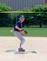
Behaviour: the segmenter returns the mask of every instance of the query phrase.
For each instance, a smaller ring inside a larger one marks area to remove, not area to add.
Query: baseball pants
[[[17,31],[14,31],[14,36],[15,36],[19,39],[21,44],[23,44],[25,41],[25,39],[23,35],[21,35],[21,33]]]

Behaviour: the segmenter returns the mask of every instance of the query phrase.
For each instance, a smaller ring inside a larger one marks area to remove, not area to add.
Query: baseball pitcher
[[[22,46],[24,44],[25,40],[24,35],[27,34],[27,33],[28,32],[23,29],[22,28],[23,24],[24,25],[25,18],[22,14],[19,18],[19,20],[14,26],[14,33],[16,37],[20,40],[20,45],[18,49],[19,52],[25,52],[25,48],[24,50]]]

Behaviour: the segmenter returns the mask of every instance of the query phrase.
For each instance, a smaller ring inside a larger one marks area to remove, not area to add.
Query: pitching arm
[[[22,29],[17,26],[15,26],[16,29],[20,31],[24,30]]]

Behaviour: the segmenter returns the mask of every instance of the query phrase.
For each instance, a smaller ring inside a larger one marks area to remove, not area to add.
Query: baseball
[[[10,30],[11,32],[13,31],[11,30]]]

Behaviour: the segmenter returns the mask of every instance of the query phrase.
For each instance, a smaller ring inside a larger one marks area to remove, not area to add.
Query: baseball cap
[[[24,15],[20,15],[19,18],[25,18]]]

